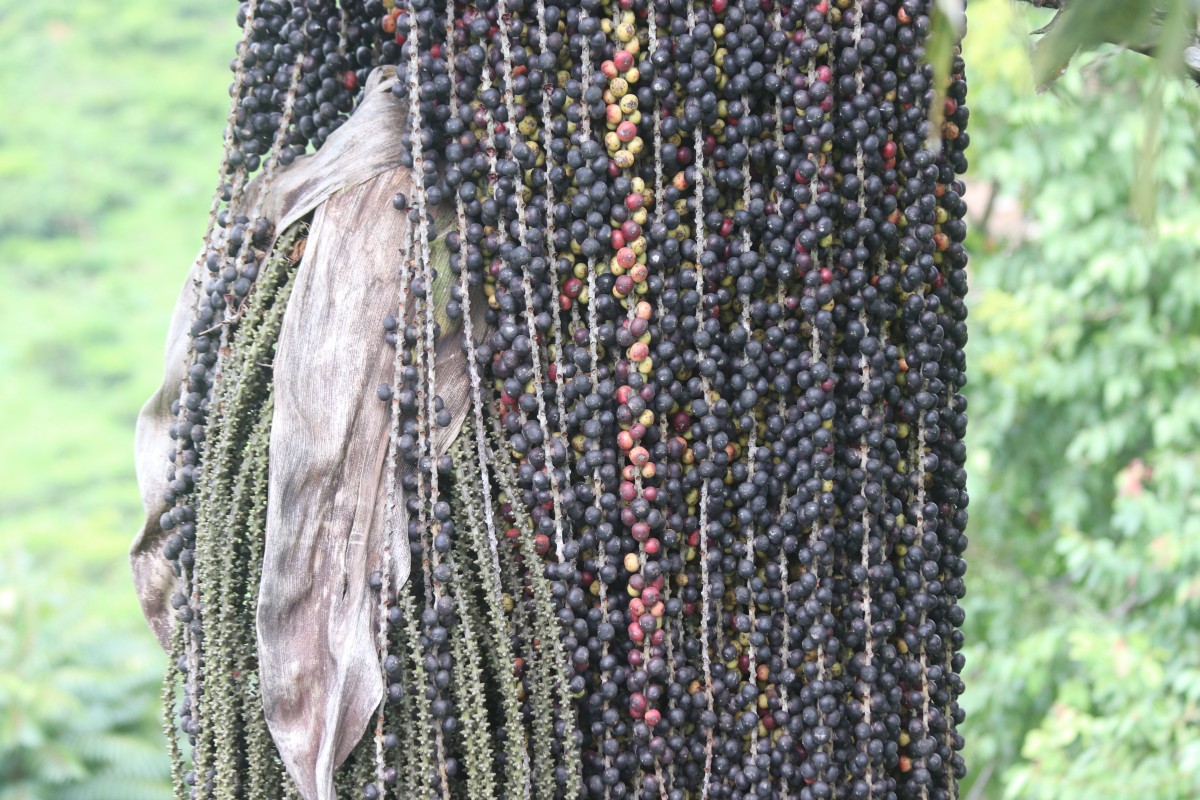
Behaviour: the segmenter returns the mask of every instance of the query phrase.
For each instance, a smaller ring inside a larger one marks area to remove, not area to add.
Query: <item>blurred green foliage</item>
[[[58,798],[65,800],[156,800],[163,797],[169,765],[163,741],[156,734],[162,657],[144,642],[134,642],[127,625],[103,616],[106,605],[102,596],[113,591],[114,585],[98,585],[65,591],[46,591],[56,578],[31,557],[8,554],[0,576],[0,655],[3,659],[0,675],[0,797],[10,800],[18,798]]]
[[[1143,180],[1147,104],[1157,103],[1153,61],[1110,51],[1080,58],[1046,96],[1033,92],[1028,33],[1049,19],[997,0],[972,0],[967,44],[976,225],[972,234],[971,447],[972,506],[967,683],[969,777],[964,800],[1168,799],[1200,797],[1200,304],[1200,202],[1188,189],[1200,183],[1200,104],[1194,87],[1163,81],[1152,181]],[[235,5],[219,0],[170,5],[140,0],[55,7],[0,0],[0,256],[7,286],[0,296],[0,626],[0,800],[169,797],[158,716],[158,679],[164,659],[140,618],[123,556],[141,515],[131,459],[132,420],[160,374],[163,336],[179,282],[199,243],[218,163]],[[1157,210],[1148,227],[1137,212],[1148,188]],[[992,187],[999,197],[981,223]]]
[[[132,462],[132,426],[138,407],[159,380],[165,329],[183,274],[196,252],[215,181],[227,101],[228,65],[236,40],[235,5],[219,0],[164,4],[147,0],[59,5],[0,0],[0,252],[5,287],[0,294],[0,536],[0,800],[133,800],[170,797],[164,743],[159,728],[159,682],[165,659],[141,619],[124,555],[139,522],[140,507]]]
[[[1190,189],[1200,182],[1197,87],[1158,79],[1155,61],[1113,49],[1080,58],[1048,95],[1033,95],[1028,65],[1017,56],[1029,30],[1046,19],[1021,10],[1015,24],[1005,3],[973,3],[966,53],[970,72],[974,183],[999,193],[987,228],[975,224],[971,269],[970,420],[972,507],[968,612],[967,739],[976,797],[1060,800],[1200,797],[1200,366],[1200,202]],[[1158,103],[1162,102],[1157,141],[1147,142],[1146,111]],[[1145,151],[1154,153],[1149,181],[1138,166]],[[1142,214],[1147,188],[1157,213]]]

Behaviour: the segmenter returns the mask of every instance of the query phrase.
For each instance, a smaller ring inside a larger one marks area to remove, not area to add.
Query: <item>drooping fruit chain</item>
[[[336,783],[367,798],[825,798],[951,800],[964,773],[959,707],[965,561],[965,211],[966,85],[959,57],[944,88],[925,59],[934,0],[482,0],[469,4],[436,0],[262,0],[243,4],[227,147],[206,255],[210,275],[192,330],[191,367],[179,401],[166,552],[182,581],[173,601],[180,623],[175,656],[184,696],[176,724],[192,745],[191,765],[176,757],[177,796],[217,797],[285,797],[290,790],[235,670],[255,673],[253,595],[261,551],[219,544],[212,514],[246,515],[257,505],[230,500],[242,470],[261,469],[264,436],[228,384],[240,347],[265,346],[239,330],[266,280],[284,283],[265,249],[276,223],[255,211],[247,185],[323,144],[355,108],[376,67],[395,68],[395,101],[408,104],[402,159],[413,185],[376,214],[404,216],[410,233],[393,247],[402,264],[401,306],[379,323],[379,339],[394,349],[395,376],[362,402],[389,406],[388,517],[413,559],[404,585],[387,569],[371,577],[384,703]],[[445,372],[442,336],[454,329],[464,373]]]

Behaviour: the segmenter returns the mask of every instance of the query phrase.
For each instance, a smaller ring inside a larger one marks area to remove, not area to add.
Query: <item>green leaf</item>
[[[951,79],[954,61],[960,43],[966,32],[965,0],[938,0],[933,10],[932,25],[926,48],[926,58],[933,68],[933,84],[935,91],[929,115],[929,134],[928,147],[935,152],[940,152],[944,117],[944,98]]]
[[[1104,43],[1115,43],[1138,47],[1143,45],[1155,7],[1151,0],[1088,0],[1078,1],[1067,4],[1043,30],[1044,34],[1033,51],[1034,78],[1038,87],[1043,90],[1056,80],[1077,52],[1091,50]]]
[[[951,25],[956,37],[961,40],[966,33],[966,26],[967,22],[965,10],[965,0],[936,0],[936,13],[946,19]]]

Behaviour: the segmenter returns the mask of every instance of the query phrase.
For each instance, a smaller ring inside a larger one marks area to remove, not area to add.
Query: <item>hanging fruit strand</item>
[[[510,255],[512,266],[520,269],[531,364],[537,419],[544,445],[548,448],[551,444],[546,409],[542,357],[531,271],[534,265],[534,259],[541,259],[543,271],[548,266],[545,257],[535,255],[529,246],[524,193],[518,189],[513,195],[516,227],[516,247]],[[503,100],[507,118],[512,129],[508,133],[512,155],[517,162],[521,161],[512,142],[521,135],[514,103],[513,90],[514,71],[509,28],[517,19],[509,16],[505,0],[496,0],[496,10],[503,32],[499,37],[503,71]],[[558,478],[554,469],[549,469],[549,477],[552,494],[557,557],[561,562],[564,557],[561,498]],[[520,145],[528,149],[528,145],[522,140]]]
[[[449,520],[448,506],[441,499],[433,430],[439,411],[436,376],[436,337],[434,329],[434,281],[429,231],[429,212],[426,188],[425,143],[420,94],[421,26],[414,8],[410,19],[408,72],[409,106],[413,184],[412,215],[415,219],[415,258],[421,290],[417,295],[415,323],[417,386],[417,470],[420,534],[424,585],[426,589],[426,608],[421,618],[431,629],[427,634],[435,661],[445,645],[445,635],[454,611],[453,596],[445,594],[442,557],[448,549],[448,535],[441,530]],[[436,687],[433,709],[434,747],[437,768],[436,783],[444,800],[452,798],[447,757],[445,726],[451,701]],[[433,681],[436,677],[427,665],[428,679]]]
[[[480,379],[469,270],[465,262],[470,240],[464,197],[461,192],[455,192],[456,239],[459,301],[462,305],[463,347],[467,357],[474,424],[467,424],[474,434],[475,451],[472,459],[470,445],[471,433],[460,434],[456,451],[452,453],[457,490],[464,499],[462,504],[484,590],[492,652],[499,655],[497,662],[503,666],[496,677],[500,687],[508,768],[505,772],[506,795],[510,797],[530,798],[530,761],[524,728],[520,723],[516,681],[509,667],[513,662],[509,625],[504,613],[504,600],[494,508],[495,501],[487,464],[487,450],[484,429],[484,404]],[[451,83],[457,85],[455,34],[456,5],[448,1],[446,17],[446,57]],[[465,467],[469,463],[477,463],[478,486],[482,489],[482,513],[475,497],[467,494],[467,488],[475,482],[476,474]],[[450,119],[459,118],[459,91],[451,90],[449,97]]]
[[[234,77],[230,91],[231,103],[226,119],[223,137],[224,141],[218,185],[214,192],[209,211],[207,224],[203,238],[204,245],[194,267],[198,267],[211,247],[212,238],[218,223],[218,212],[223,201],[230,208],[234,207],[237,195],[237,191],[229,191],[226,196],[226,180],[231,171],[232,159],[236,141],[234,131],[235,120],[239,102],[246,82],[245,53],[250,46],[254,20],[257,18],[257,7],[259,0],[247,0],[242,27],[242,36],[236,48],[237,57],[234,63]]]
[[[708,800],[711,779],[716,720],[711,649],[711,632],[712,602],[710,582],[709,527],[710,482],[703,462],[696,467],[700,472],[699,520],[698,525],[701,592],[700,631],[703,672],[703,689],[706,715],[700,723],[705,735],[703,776],[700,794],[701,800]],[[695,164],[695,261],[693,265],[696,287],[703,301],[706,291],[701,255],[704,247],[704,144],[701,126],[696,126],[693,141]],[[687,32],[694,37],[696,30],[696,18],[694,5],[689,2],[687,12]],[[712,399],[712,391],[708,379],[702,374],[701,383],[703,400],[706,410]],[[703,328],[704,322],[702,301],[695,309],[696,328]],[[706,456],[712,458],[712,434],[707,437]]]
[[[333,781],[377,798],[765,798],[954,800],[961,776],[965,490],[965,208],[966,86],[959,56],[944,87],[925,61],[934,0],[578,0],[255,1],[244,4],[219,191],[210,216],[186,372],[173,407],[173,469],[158,521],[177,582],[170,599],[178,621],[163,699],[178,722],[169,749],[178,798],[296,797],[262,716],[254,622],[264,551],[260,518],[268,490],[269,407],[273,343],[262,314],[283,314],[287,284],[273,261],[272,183],[311,145],[352,173],[362,151],[397,170],[394,209],[407,217],[395,276],[398,307],[381,313],[393,372],[378,385],[382,463],[380,528],[379,550],[370,554],[369,636],[385,695]],[[381,100],[405,120],[386,146],[330,138],[356,105],[367,117]],[[347,330],[343,352],[365,353]],[[389,80],[391,96],[362,93]],[[342,230],[320,232],[332,248]]]
[[[186,680],[184,669],[186,629],[182,624],[175,626],[171,632],[171,649],[168,654],[168,664],[164,677],[161,697],[162,705],[162,725],[168,747],[172,784],[175,789],[174,797],[180,797],[180,791],[184,785],[185,765],[183,751],[180,742],[180,727],[178,720],[181,713],[179,706],[181,701],[179,684],[181,677]]]
[[[392,382],[386,393],[390,407],[390,415],[385,482],[385,522],[381,546],[381,567],[376,640],[383,680],[388,689],[379,703],[374,733],[375,767],[375,790],[382,792],[387,768],[385,748],[386,724],[386,708],[393,695],[404,691],[397,681],[403,669],[403,656],[391,653],[389,632],[396,623],[394,616],[398,610],[398,595],[402,588],[397,585],[398,576],[393,574],[396,548],[408,547],[408,516],[402,489],[397,477],[401,464],[401,430],[404,413],[401,407],[401,397],[406,388],[404,381],[409,307],[414,267],[413,253],[413,230],[410,225],[403,237],[398,268],[398,307],[395,315],[384,319],[385,329],[389,329],[387,336],[395,339],[392,370]]]

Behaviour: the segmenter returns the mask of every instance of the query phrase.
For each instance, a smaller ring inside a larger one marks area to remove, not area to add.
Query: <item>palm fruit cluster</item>
[[[934,0],[369,0],[254,0],[244,3],[225,158],[204,257],[212,275],[193,327],[192,364],[179,404],[166,552],[179,574],[177,671],[185,688],[175,727],[191,740],[194,764],[175,757],[183,797],[287,797],[288,783],[249,701],[188,692],[201,660],[225,658],[253,672],[254,535],[226,558],[228,592],[203,599],[203,622],[190,582],[220,550],[196,535],[198,514],[230,514],[229,480],[261,484],[263,435],[255,421],[269,386],[228,397],[214,376],[223,326],[271,262],[263,247],[273,226],[242,199],[248,178],[320,146],[348,115],[371,69],[394,64],[409,112],[405,159],[416,186],[377,214],[407,214],[412,235],[396,245],[405,269],[402,307],[378,325],[396,354],[395,380],[364,400],[393,406],[388,500],[402,506],[414,568],[404,585],[385,572],[371,577],[380,598],[379,668],[388,687],[375,724],[343,767],[338,784],[366,798],[824,798],[948,800],[964,774],[959,707],[966,535],[965,424],[966,263],[963,188],[968,111],[961,58],[940,91],[926,57]],[[446,453],[432,443],[451,419],[432,357],[441,329],[432,286],[451,277],[444,314],[462,322],[470,379],[467,421]],[[197,496],[196,475],[216,472],[228,481]],[[254,414],[215,410],[238,401]]]

